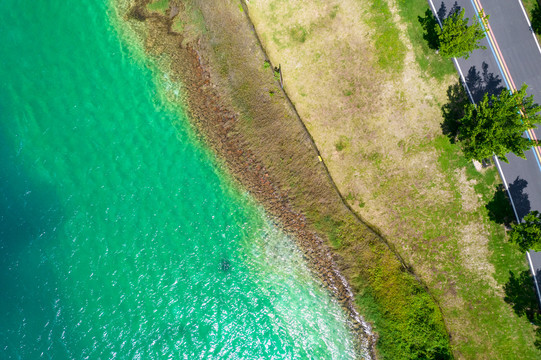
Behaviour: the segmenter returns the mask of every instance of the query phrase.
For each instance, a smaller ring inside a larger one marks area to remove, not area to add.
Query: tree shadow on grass
[[[464,116],[466,105],[470,103],[469,99],[463,86],[460,81],[448,87],[447,92],[448,102],[442,106],[442,111],[443,121],[441,125],[443,134],[449,137],[451,143],[455,143],[457,138],[460,126],[460,121]]]
[[[525,316],[531,322],[537,325],[541,325],[541,316],[538,299],[535,290],[534,279],[529,270],[525,270],[516,274],[512,271],[508,271],[510,276],[508,281],[504,286],[504,292],[505,294],[504,301],[511,305],[513,309],[518,316]]]
[[[504,301],[510,305],[519,317],[525,316],[533,325],[537,326],[536,333],[536,339],[534,343],[537,349],[541,349],[541,314],[539,305],[539,301],[535,292],[535,286],[533,277],[528,269],[516,274],[509,270],[509,281],[504,286],[504,292],[505,294]],[[537,276],[541,275],[538,271]]]
[[[533,10],[532,9],[531,24],[532,28],[534,32],[541,35],[541,8],[539,4],[535,4],[535,6]]]
[[[495,192],[493,197],[484,207],[488,210],[489,219],[493,221],[498,224],[504,224],[508,227],[515,219],[511,205],[504,186],[501,184],[495,187]]]
[[[418,20],[424,30],[423,38],[427,43],[429,48],[435,50],[439,49],[439,38],[437,34],[436,29],[439,25],[436,18],[430,9],[426,9],[424,17],[418,16]]]

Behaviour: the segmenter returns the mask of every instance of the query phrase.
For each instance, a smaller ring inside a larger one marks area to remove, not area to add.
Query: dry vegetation
[[[504,301],[502,286],[507,280],[507,270],[526,269],[524,258],[505,242],[503,228],[488,220],[485,204],[493,195],[498,176],[493,168],[478,172],[463,159],[458,149],[441,135],[441,105],[447,101],[446,91],[456,80],[456,76],[431,77],[418,63],[417,43],[411,44],[407,26],[421,26],[401,19],[400,4],[376,0],[307,0],[297,1],[275,0],[250,0],[247,4],[250,17],[272,63],[282,65],[285,89],[313,137],[340,191],[355,211],[379,229],[421,277],[441,305],[451,337],[454,353],[457,358],[493,359],[534,358],[539,356],[533,345],[533,331],[525,318],[519,318]],[[382,7],[387,13],[388,26],[381,27]]]

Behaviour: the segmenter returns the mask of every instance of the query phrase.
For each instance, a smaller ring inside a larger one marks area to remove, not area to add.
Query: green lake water
[[[198,142],[182,112],[163,102],[153,73],[137,55],[136,47],[120,40],[117,27],[112,25],[114,16],[106,1],[94,0],[79,2],[2,0],[0,4],[0,146],[0,359],[183,359],[354,358],[353,342],[343,311],[310,274],[293,242],[267,220],[262,209],[246,193],[235,187],[208,151]]]

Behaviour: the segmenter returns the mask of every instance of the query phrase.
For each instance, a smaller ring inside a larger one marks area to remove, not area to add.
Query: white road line
[[[495,154],[493,157],[497,166],[499,174],[502,179],[505,188],[508,194],[517,222],[521,222],[519,217],[513,200],[510,192],[509,191],[508,184],[505,177],[497,156]]]
[[[535,272],[532,261],[530,255],[529,250],[527,253],[527,256],[532,274],[534,278],[534,281],[536,288],[538,296],[538,299],[540,302],[541,305],[541,293],[539,287],[539,286]]]
[[[531,30],[531,24],[526,12],[523,5],[521,0],[516,0],[518,1],[523,13],[530,28]],[[532,30],[531,32],[533,37],[539,51],[541,54],[541,48],[536,36],[534,32]]]
[[[469,88],[467,84],[464,76],[460,66],[456,58],[453,58],[453,63],[454,61],[455,65],[459,72],[459,74],[463,83],[465,88],[466,88],[468,94],[471,102],[474,104],[475,104],[473,97]]]
[[[442,23],[439,18],[437,12],[437,11],[434,5],[432,0],[429,0],[430,4],[432,8],[433,13],[437,20],[440,26],[441,27],[442,27]]]

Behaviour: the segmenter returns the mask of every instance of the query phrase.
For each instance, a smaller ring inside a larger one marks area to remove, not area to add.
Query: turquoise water
[[[0,359],[46,359],[285,358],[354,358],[353,343],[342,310],[311,277],[292,241],[266,219],[263,212],[246,194],[236,189],[193,135],[183,114],[161,100],[151,71],[131,55],[137,52],[123,44],[109,19],[113,17],[105,0],[66,3],[58,0],[30,2],[3,0],[0,5],[3,16],[0,25],[0,252]]]

